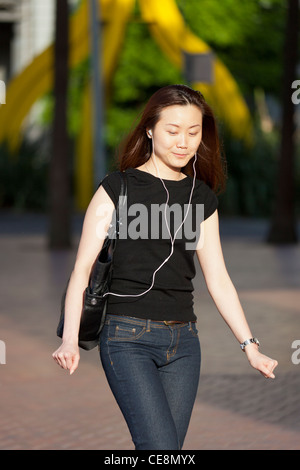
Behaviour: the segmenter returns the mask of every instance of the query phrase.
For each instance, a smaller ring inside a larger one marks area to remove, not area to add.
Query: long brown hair
[[[196,105],[201,110],[203,118],[202,139],[197,152],[198,157],[196,164],[196,177],[202,180],[217,192],[224,190],[226,178],[226,164],[224,156],[221,153],[220,143],[216,121],[212,110],[208,105],[200,92],[196,91],[185,85],[170,85],[160,89],[152,95],[145,107],[140,119],[139,123],[128,136],[124,142],[119,154],[119,169],[123,171],[128,168],[135,168],[143,164],[150,158],[152,151],[152,144],[146,133],[146,129],[154,129],[154,127],[159,120],[161,111],[168,106],[179,105],[184,106],[190,104]],[[193,159],[191,159],[187,165],[181,171],[187,175],[193,176]]]

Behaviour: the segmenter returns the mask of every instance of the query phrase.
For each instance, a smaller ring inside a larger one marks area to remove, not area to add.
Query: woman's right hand
[[[59,348],[52,354],[52,356],[57,364],[64,369],[70,371],[70,376],[74,373],[78,366],[80,358],[79,347],[77,343],[69,342],[63,342]]]

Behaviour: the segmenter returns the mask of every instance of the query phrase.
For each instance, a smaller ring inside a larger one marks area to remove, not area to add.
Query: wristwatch
[[[259,347],[260,343],[258,339],[254,337],[255,338],[251,338],[247,340],[240,344],[241,349],[244,351],[246,346],[252,343],[254,343],[258,345]]]

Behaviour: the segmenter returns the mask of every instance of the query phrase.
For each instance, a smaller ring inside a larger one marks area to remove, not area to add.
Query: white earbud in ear
[[[148,135],[151,139],[152,137],[152,130],[149,130],[148,133]]]

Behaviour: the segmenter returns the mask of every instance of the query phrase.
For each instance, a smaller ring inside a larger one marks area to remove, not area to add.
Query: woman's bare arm
[[[88,284],[90,273],[95,260],[102,247],[106,232],[111,221],[114,208],[114,204],[102,186],[101,185],[93,197],[87,209],[84,220],[80,241],[74,266],[66,293],[64,329],[61,346],[52,354],[55,361],[64,369],[69,369],[71,374],[75,371],[78,366],[80,355],[79,357],[78,337],[83,297],[84,291]]]
[[[253,337],[247,321],[236,290],[227,271],[224,259],[220,240],[219,229],[218,210],[201,224],[201,234],[199,243],[196,251],[209,293],[214,301],[218,310],[240,344]],[[277,365],[277,362],[263,355],[259,352],[256,344],[250,344],[245,348],[245,352],[251,365],[262,373],[266,377],[275,378],[273,371]]]

